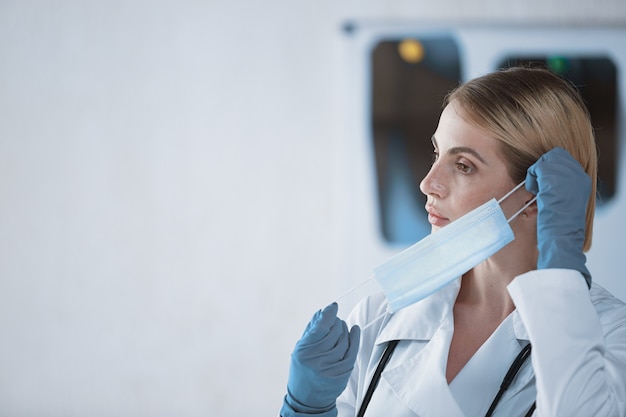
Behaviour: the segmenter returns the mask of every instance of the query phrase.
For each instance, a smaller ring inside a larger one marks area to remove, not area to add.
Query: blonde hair
[[[588,110],[576,88],[566,80],[545,69],[517,67],[488,74],[461,85],[451,92],[445,99],[445,105],[453,101],[459,104],[468,122],[487,132],[501,143],[501,150],[505,158],[509,163],[509,175],[516,183],[525,180],[527,168],[546,152],[556,147],[561,147],[568,151],[581,165],[592,180],[592,192],[587,206],[584,251],[588,251],[591,247],[596,195],[597,171],[597,153],[595,140]]]

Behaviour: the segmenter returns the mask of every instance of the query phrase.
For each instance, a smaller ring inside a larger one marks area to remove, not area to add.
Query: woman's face
[[[442,112],[438,126],[432,140],[434,148],[434,162],[429,172],[420,185],[420,189],[427,197],[426,209],[433,231],[448,224],[494,197],[498,200],[517,185],[509,176],[506,162],[501,154],[499,142],[480,129],[468,123],[461,117],[462,113],[457,103],[452,102]],[[502,208],[507,218],[524,205],[524,196],[519,191],[502,202]]]

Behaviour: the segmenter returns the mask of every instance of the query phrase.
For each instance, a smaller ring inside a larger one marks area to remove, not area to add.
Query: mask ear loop
[[[523,207],[510,217],[507,221],[509,223],[516,217],[526,209],[533,203],[536,201],[537,197],[535,195],[531,200],[526,203]]]
[[[511,216],[507,221],[509,223],[532,204],[536,201],[537,197],[535,195],[531,200],[527,202],[524,206]],[[498,203],[499,204],[520,188],[525,184],[525,180],[524,180],[501,198],[497,201]]]
[[[343,294],[336,298],[335,303],[352,293],[359,288],[365,285],[374,280],[375,276],[373,272],[366,280],[356,285]],[[385,311],[385,312],[376,317],[366,325],[361,327],[361,332],[380,321],[381,318],[386,318],[392,314],[388,312],[390,311]],[[380,328],[376,337],[377,339],[384,326],[381,324]]]
[[[372,273],[367,279],[357,284],[335,299],[335,303],[342,299],[351,294],[358,289],[363,286],[367,284],[375,278],[375,275]]]
[[[501,198],[497,201],[500,205],[502,202],[525,184],[525,180],[524,180],[507,193]]]

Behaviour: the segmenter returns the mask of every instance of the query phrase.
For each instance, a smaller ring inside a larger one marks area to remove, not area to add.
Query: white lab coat
[[[384,371],[365,414],[370,417],[473,417],[484,416],[498,390],[504,376],[521,348],[530,341],[532,345],[531,360],[526,362],[495,410],[494,417],[524,417],[535,399],[538,407],[532,416],[597,417],[626,417],[626,305],[594,283],[590,291],[578,271],[560,269],[531,271],[518,277],[507,288],[517,308],[507,317],[449,385],[446,380],[446,365],[453,328],[453,307],[460,285],[458,280],[431,296],[392,315],[385,315],[386,302],[382,293],[361,302],[349,316],[348,325],[358,324],[363,329],[358,357],[347,388],[337,401],[339,417],[354,417],[388,341],[401,339]]]

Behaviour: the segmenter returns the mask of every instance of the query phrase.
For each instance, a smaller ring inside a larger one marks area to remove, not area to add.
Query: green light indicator
[[[563,74],[568,70],[569,66],[569,62],[567,58],[558,56],[551,56],[553,57],[548,57],[547,61],[547,65],[550,70],[558,74]]]

